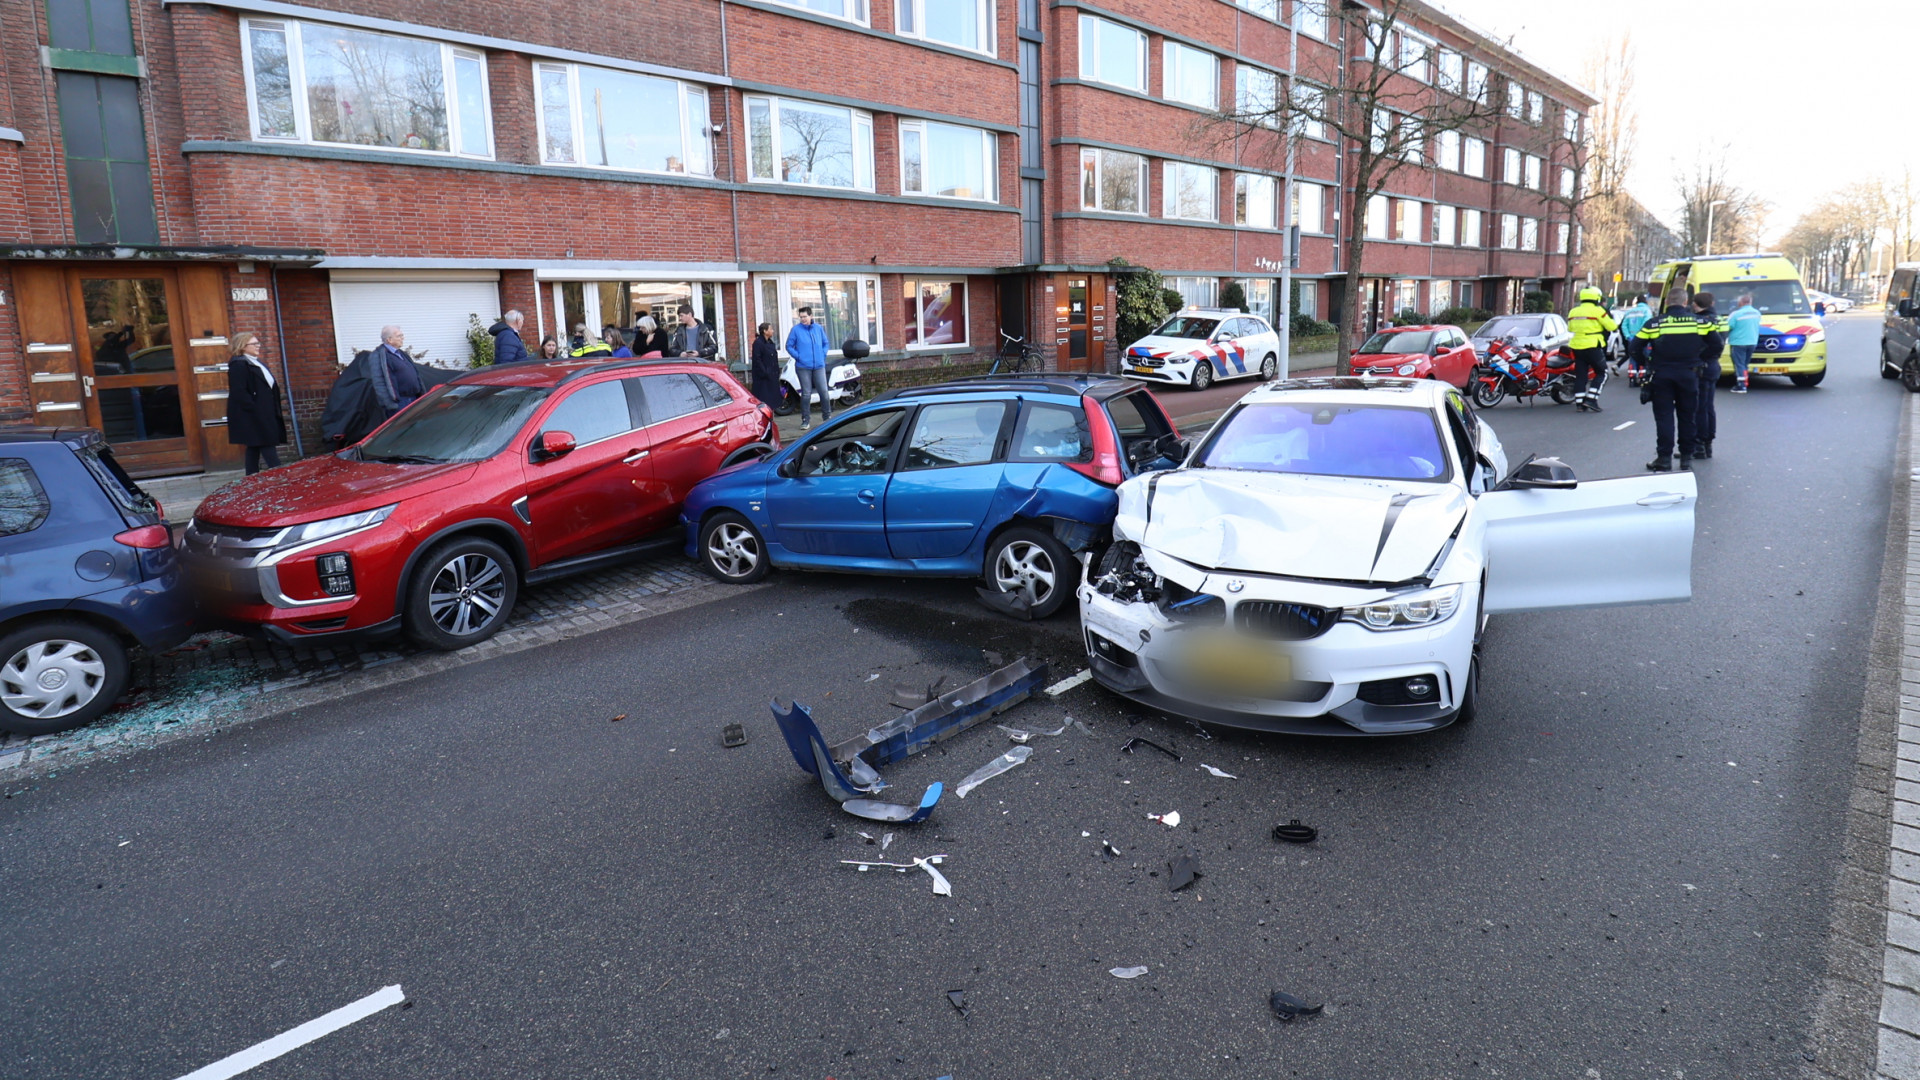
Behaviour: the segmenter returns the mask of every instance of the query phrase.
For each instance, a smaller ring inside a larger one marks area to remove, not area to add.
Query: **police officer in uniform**
[[[1694,458],[1711,458],[1713,441],[1717,432],[1717,417],[1715,407],[1715,390],[1721,374],[1720,359],[1729,325],[1726,319],[1717,314],[1715,297],[1709,292],[1699,292],[1693,297],[1692,304],[1695,317],[1712,323],[1717,333],[1716,342],[1708,349],[1703,349],[1698,374],[1695,432],[1696,437],[1692,452]]]
[[[1604,296],[1598,288],[1589,286],[1579,291],[1577,303],[1566,316],[1572,335],[1570,346],[1574,355],[1575,385],[1574,403],[1579,411],[1602,412],[1599,397],[1607,375],[1606,344],[1608,335],[1619,330],[1619,325],[1611,316],[1604,304]]]
[[[1648,372],[1647,384],[1643,393],[1653,406],[1657,435],[1656,457],[1645,466],[1649,471],[1672,471],[1677,429],[1680,469],[1690,469],[1692,450],[1697,443],[1698,373],[1702,356],[1710,347],[1717,357],[1721,338],[1712,320],[1701,318],[1688,309],[1683,287],[1675,286],[1669,297],[1671,302],[1662,314],[1648,321],[1635,337],[1643,350]]]

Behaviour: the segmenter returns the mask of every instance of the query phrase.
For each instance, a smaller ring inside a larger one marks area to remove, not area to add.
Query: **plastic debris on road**
[[[1119,979],[1132,979],[1148,973],[1150,969],[1146,966],[1135,966],[1133,967],[1116,967],[1109,970],[1109,974]]]
[[[945,788],[937,781],[928,787],[917,808],[862,798],[887,788],[877,768],[899,762],[931,745],[965,731],[1025,701],[1047,682],[1047,665],[1022,659],[837,745],[829,745],[806,705],[775,698],[770,709],[799,768],[819,781],[824,791],[849,813],[871,820],[905,823],[925,821]],[[927,690],[937,694],[939,681]]]
[[[1109,857],[1117,858],[1121,856],[1121,852],[1110,842],[1103,839],[1102,846],[1105,854]]]
[[[944,674],[923,688],[916,688],[901,684],[896,685],[892,704],[896,707],[908,710],[913,710],[937,700],[941,695],[941,688],[947,679]]]
[[[947,997],[952,1007],[964,1016],[966,1012],[965,992],[961,990],[947,991]]]
[[[943,854],[914,859],[911,863],[899,863],[868,860],[840,859],[841,864],[855,866],[861,873],[875,867],[887,868],[903,873],[916,869],[924,870],[931,877],[933,894],[944,896],[952,896],[951,882],[935,867],[947,856]]]
[[[1303,999],[1281,991],[1275,991],[1270,995],[1269,1004],[1273,1011],[1281,1020],[1290,1022],[1297,1017],[1319,1015],[1323,1009],[1323,1004],[1310,1003]]]
[[[1233,780],[1239,779],[1236,775],[1232,774],[1208,764],[1203,763],[1200,767],[1215,777]]]
[[[1073,723],[1070,716],[1061,726],[1052,731],[1038,730],[1026,730],[1012,727],[1002,724],[996,724],[997,729],[1007,733],[1012,742],[1024,744],[1036,737],[1056,737],[1065,733]]]
[[[1276,841],[1300,844],[1313,842],[1317,837],[1317,829],[1302,824],[1298,818],[1293,818],[1289,823],[1276,825],[1271,832]]]
[[[743,724],[735,723],[730,723],[723,726],[721,740],[723,747],[728,748],[733,748],[745,745],[749,741]]]
[[[1178,811],[1173,811],[1163,815],[1155,814],[1146,815],[1151,820],[1159,821],[1170,827],[1177,827],[1180,823],[1181,817]]]
[[[1028,746],[1018,746],[971,773],[955,787],[956,797],[965,798],[967,794],[982,783],[1023,763],[1031,756],[1032,748]]]
[[[1132,737],[1122,744],[1121,751],[1130,754],[1134,753],[1138,747],[1144,746],[1157,750],[1177,762],[1182,761],[1182,756],[1173,750],[1142,737]]]
[[[1172,860],[1168,865],[1170,891],[1176,892],[1190,885],[1201,875],[1196,858],[1191,855],[1181,855]]]
[[[886,833],[879,844],[880,850],[884,853],[893,841],[896,835],[892,833]]]
[[[628,714],[622,713],[610,718],[609,722],[620,722],[627,718]]]

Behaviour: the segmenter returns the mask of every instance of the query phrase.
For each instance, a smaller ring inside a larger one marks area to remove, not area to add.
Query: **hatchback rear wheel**
[[[130,672],[126,649],[113,635],[90,624],[67,620],[51,620],[22,628],[0,638],[0,728],[28,736],[58,732],[89,723],[109,709],[124,689]]]
[[[1059,611],[1076,587],[1079,564],[1065,545],[1049,533],[1032,527],[1017,526],[1002,533],[989,548],[986,561],[987,586],[1027,617],[1037,619],[1047,618]]]
[[[511,613],[517,597],[518,579],[515,563],[497,543],[479,536],[459,537],[435,547],[420,562],[409,584],[404,621],[408,634],[425,646],[448,652],[481,642],[497,633]]]
[[[764,541],[757,530],[748,519],[734,511],[723,511],[709,518],[701,528],[699,549],[702,566],[715,578],[731,584],[746,584],[761,580],[767,575],[769,567]]]

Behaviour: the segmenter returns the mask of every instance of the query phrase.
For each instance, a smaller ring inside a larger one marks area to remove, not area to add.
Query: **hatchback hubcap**
[[[1046,549],[1035,543],[1024,541],[1015,541],[1002,549],[995,563],[994,583],[1001,593],[1022,594],[1031,606],[1037,606],[1045,602],[1053,593],[1056,582],[1056,569]]]
[[[39,719],[59,718],[82,709],[94,700],[105,680],[105,663],[95,651],[83,643],[62,639],[33,643],[10,657],[0,669],[0,700],[19,715]]]
[[[478,632],[499,615],[504,602],[507,581],[501,567],[491,558],[479,553],[467,553],[455,557],[436,573],[429,591],[429,613],[440,629],[456,636],[465,636]]]
[[[713,565],[728,577],[742,577],[752,572],[757,566],[760,557],[757,538],[748,528],[736,522],[725,522],[708,534],[707,554]]]

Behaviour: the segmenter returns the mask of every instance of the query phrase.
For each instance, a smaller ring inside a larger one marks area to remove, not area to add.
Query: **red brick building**
[[[1564,168],[1577,165],[1578,117],[1592,99],[1424,4],[1404,4],[1407,56],[1426,56],[1428,83],[1517,95],[1515,111],[1404,173],[1376,212],[1383,234],[1368,246],[1368,302],[1355,308],[1333,285],[1340,147],[1307,133],[1288,178],[1277,133],[1223,139],[1218,113],[1341,60],[1335,41],[1356,24],[1288,0],[651,0],[632,6],[511,5],[495,0],[0,0],[0,421],[100,425],[140,472],[186,472],[238,459],[222,432],[230,337],[253,331],[288,390],[310,453],[319,409],[340,365],[395,323],[428,362],[465,366],[470,324],[523,310],[528,340],[694,310],[737,360],[760,321],[782,336],[803,303],[822,315],[831,337],[870,340],[879,366],[968,362],[997,348],[1000,331],[1035,335],[1068,367],[1104,366],[1114,345],[1112,258],[1160,269],[1194,303],[1236,279],[1269,317],[1284,249],[1280,208],[1300,213],[1300,309],[1320,317],[1468,304],[1508,310],[1525,283],[1562,279],[1578,234],[1552,200]]]

